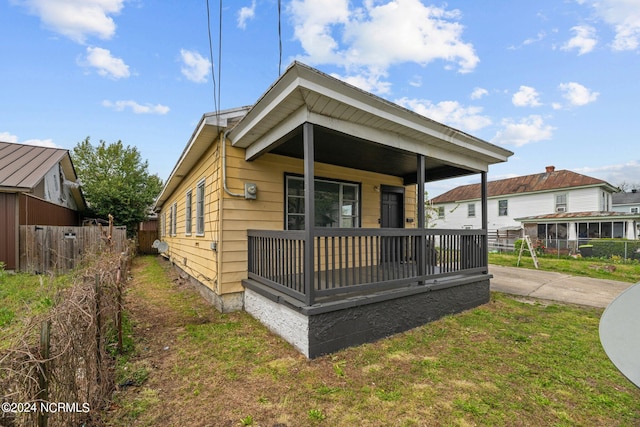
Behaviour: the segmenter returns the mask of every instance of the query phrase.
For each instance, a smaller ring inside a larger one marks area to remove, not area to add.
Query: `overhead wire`
[[[278,75],[282,75],[282,41],[281,20],[281,0],[278,0],[278,31],[279,53],[279,58],[278,71],[279,69]]]
[[[218,113],[216,100],[218,99],[216,79],[215,76],[213,58],[213,46],[211,32],[211,26],[210,11],[209,0],[206,0],[207,17],[208,37],[209,45],[210,65],[213,83],[213,91],[214,109],[217,116],[217,112]]]

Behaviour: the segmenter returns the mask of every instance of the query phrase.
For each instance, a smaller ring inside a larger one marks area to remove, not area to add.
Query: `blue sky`
[[[640,154],[638,149],[640,89],[640,0],[548,0],[431,2],[416,0],[281,0],[282,71],[294,58],[431,118],[515,152],[507,163],[494,166],[489,170],[489,180],[542,172],[547,164],[603,179],[614,185],[627,184],[640,186]],[[274,0],[228,0],[222,3],[222,47],[219,61],[220,1],[209,0],[213,54],[210,58],[206,1],[134,0],[7,0],[0,2],[0,94],[0,140],[71,148],[89,135],[94,143],[102,140],[136,146],[149,164],[149,170],[166,180],[203,113],[216,110],[211,66],[212,62],[221,109],[253,104],[279,76],[278,2]],[[457,185],[476,182],[477,177],[431,183],[427,189],[432,197]]]

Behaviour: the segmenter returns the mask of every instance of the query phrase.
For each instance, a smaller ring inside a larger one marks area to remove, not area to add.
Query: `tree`
[[[640,184],[636,183],[628,183],[624,181],[617,187],[623,192],[630,192],[634,190],[640,190]]]
[[[110,145],[101,140],[98,146],[91,145],[89,136],[75,146],[71,154],[76,171],[81,183],[83,192],[88,206],[92,213],[98,217],[106,219],[109,214],[113,214],[115,224],[127,226],[128,235],[132,236],[137,228],[137,224],[145,219],[148,211],[162,187],[162,181],[157,175],[148,173],[148,161],[142,161],[141,156],[136,147],[124,146],[120,140]]]

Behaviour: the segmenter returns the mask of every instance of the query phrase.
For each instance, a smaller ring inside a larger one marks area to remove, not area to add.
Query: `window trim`
[[[502,200],[498,200],[498,215],[499,217],[504,216],[509,216],[508,213],[508,199],[500,199]],[[505,203],[504,209],[504,213],[502,213],[501,201]]]
[[[193,227],[192,226],[193,208],[192,210],[193,198],[192,189],[189,189],[185,195],[185,236],[191,236]]]
[[[355,220],[356,225],[349,227],[344,227],[340,226],[336,228],[362,228],[362,184],[358,182],[339,179],[314,176],[314,182],[321,181],[327,182],[340,185],[339,198],[339,206],[342,206],[342,186],[346,184],[356,187],[356,195],[357,199],[355,201],[357,204],[356,214],[349,216]],[[285,172],[284,177],[284,205],[283,209],[284,213],[284,230],[289,230],[288,225],[288,216],[289,218],[288,203],[289,196],[288,187],[288,180],[291,178],[304,180],[304,174],[289,173]],[[340,221],[342,224],[343,217],[342,213],[340,211]]]
[[[568,200],[567,193],[558,193],[554,195],[554,211],[557,212],[567,212],[568,210]],[[558,198],[560,197],[564,197],[564,203],[558,203]],[[562,206],[565,210],[559,210]]]
[[[205,235],[205,204],[206,182],[204,178],[197,183],[196,188],[196,236],[200,237]],[[202,200],[199,199],[202,198]]]
[[[176,236],[177,234],[177,202],[174,202],[171,208],[172,209],[171,218],[171,225],[172,223],[171,232],[171,236]]]
[[[476,208],[475,210],[476,204],[474,203],[468,203],[467,206],[468,211],[467,213],[469,218],[475,218],[476,216]],[[472,211],[474,212],[471,212]]]

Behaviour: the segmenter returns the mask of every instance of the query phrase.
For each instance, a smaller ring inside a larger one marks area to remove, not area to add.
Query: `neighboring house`
[[[9,271],[19,268],[19,225],[33,225],[76,226],[81,224],[81,212],[85,210],[86,206],[68,150],[3,142],[0,142],[0,260]]]
[[[544,173],[523,176],[488,182],[488,228],[490,239],[512,243],[524,233],[535,239],[543,240],[546,247],[572,252],[586,238],[638,238],[637,227],[640,220],[640,215],[613,211],[612,202],[618,189],[605,181],[566,170],[557,170],[549,165]],[[459,186],[429,201],[436,214],[432,220],[432,226],[446,228],[475,228],[481,223],[477,215],[480,193],[480,184]]]
[[[161,251],[220,311],[246,310],[311,358],[347,346],[374,340],[489,301],[489,279],[486,255],[486,230],[429,230],[424,227],[424,182],[477,173],[485,183],[489,165],[505,161],[513,153],[419,115],[295,61],[253,106],[203,115],[155,204],[160,217]]]
[[[631,192],[621,192],[613,195],[612,204],[612,210],[616,212],[622,212],[627,213],[636,214],[640,213],[640,192],[634,188]]]

